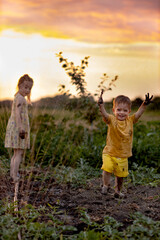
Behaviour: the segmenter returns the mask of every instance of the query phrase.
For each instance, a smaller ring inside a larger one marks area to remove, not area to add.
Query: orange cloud
[[[32,33],[40,33],[48,37],[71,38],[78,40],[92,42],[101,42],[105,43],[110,42],[128,42],[147,41],[151,42],[160,40],[159,30],[159,12],[160,8],[158,0],[151,1],[149,0],[117,0],[113,1],[107,0],[61,0],[5,0],[2,4],[1,24],[7,28],[11,28],[17,31]]]

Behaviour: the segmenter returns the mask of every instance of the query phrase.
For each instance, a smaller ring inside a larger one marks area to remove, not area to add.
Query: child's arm
[[[100,110],[100,111],[102,115],[105,120],[108,120],[109,116],[109,115],[106,111],[104,105],[102,95],[103,95],[103,91],[102,89],[101,94],[99,98],[98,103]]]
[[[25,138],[25,132],[22,125],[22,115],[21,117],[22,110],[22,106],[25,100],[26,99],[20,98],[19,98],[16,104],[17,104],[16,107],[16,121],[19,131],[19,137],[23,139]]]
[[[153,101],[151,101],[153,97],[153,94],[150,98],[149,95],[149,94],[148,92],[145,96],[145,101],[143,101],[143,102],[138,110],[135,114],[135,120],[137,121],[141,116],[144,112],[147,106],[148,105]]]

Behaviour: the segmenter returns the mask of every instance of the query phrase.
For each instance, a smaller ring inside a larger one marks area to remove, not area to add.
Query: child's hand
[[[154,101],[151,101],[153,97],[153,94],[150,98],[149,95],[149,94],[148,92],[145,96],[145,98],[144,105],[148,105]]]
[[[25,131],[23,130],[22,129],[19,133],[19,137],[22,139],[25,139]]]
[[[103,97],[102,99],[103,92],[103,88],[102,90],[98,101],[98,105],[103,104]]]

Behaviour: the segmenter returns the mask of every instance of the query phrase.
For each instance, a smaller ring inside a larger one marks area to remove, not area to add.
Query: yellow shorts
[[[128,158],[119,158],[113,157],[107,154],[103,154],[102,156],[103,164],[101,169],[110,173],[114,173],[115,176],[120,177],[128,177],[126,176],[130,173],[128,173]]]

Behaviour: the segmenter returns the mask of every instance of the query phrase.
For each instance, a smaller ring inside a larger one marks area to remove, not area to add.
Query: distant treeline
[[[54,97],[49,97],[43,98],[37,101],[33,102],[33,106],[35,107],[42,108],[46,108],[51,109],[49,108],[60,109],[65,109],[63,108],[70,110],[77,108],[83,108],[82,99],[80,98],[71,98],[67,95],[57,95]],[[160,110],[160,97],[154,97],[153,102],[153,103],[148,106],[147,110]],[[12,102],[11,100],[3,100],[5,101],[0,101],[0,108],[4,108],[3,107],[7,108],[11,108]],[[136,98],[136,99],[132,101],[132,108],[138,108],[141,104],[143,100],[140,98]],[[112,108],[112,101],[107,101],[109,102],[105,102],[106,109],[107,108]],[[94,97],[90,97],[90,100],[96,103],[96,101],[92,98]]]

